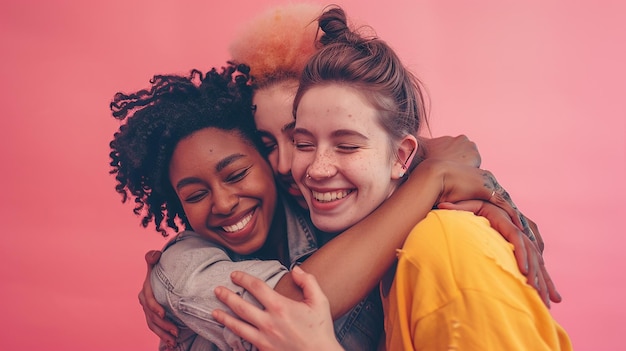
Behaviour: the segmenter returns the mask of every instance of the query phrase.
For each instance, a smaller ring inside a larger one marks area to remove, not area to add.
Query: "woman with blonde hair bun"
[[[344,11],[337,7],[328,10],[319,18],[323,47],[310,59],[303,73],[294,103],[296,122],[293,135],[295,148],[292,166],[294,177],[306,199],[314,225],[330,232],[342,232],[356,225],[407,186],[413,178],[432,171],[429,165],[433,160],[416,160],[414,151],[422,145],[417,137],[423,112],[419,82],[403,65],[392,49],[380,38],[363,36],[349,28]],[[486,202],[474,201],[458,205],[446,204],[416,223],[397,252],[397,261],[379,285],[385,308],[386,349],[393,350],[572,350],[572,345],[567,334],[551,315],[541,295],[530,285],[516,263],[514,249],[491,227],[500,228],[494,219],[510,220],[502,210]],[[326,301],[312,276],[300,272],[299,281],[308,298],[303,303],[295,303],[259,284],[254,277],[239,273],[233,274],[233,281],[246,288],[264,304],[265,310],[252,306],[224,288],[217,288],[218,296],[246,322],[233,318],[222,312],[213,312],[218,319],[236,333],[265,350],[314,350],[316,345],[328,345],[329,349],[339,349],[324,324]],[[399,220],[405,217],[404,208],[391,216]],[[289,340],[297,340],[296,347],[288,348]],[[552,300],[559,301],[560,296],[551,296]],[[471,209],[475,213],[457,209]],[[382,236],[394,234],[386,231]]]

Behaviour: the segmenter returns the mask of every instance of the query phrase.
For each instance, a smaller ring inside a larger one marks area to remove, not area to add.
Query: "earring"
[[[398,176],[400,177],[398,178],[403,178],[405,174],[405,172],[400,172]]]

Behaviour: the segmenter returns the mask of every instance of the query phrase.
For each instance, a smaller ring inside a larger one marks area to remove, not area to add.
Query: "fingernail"
[[[292,271],[293,273],[300,274],[304,273],[304,272],[300,267],[296,265],[296,267],[295,265]]]

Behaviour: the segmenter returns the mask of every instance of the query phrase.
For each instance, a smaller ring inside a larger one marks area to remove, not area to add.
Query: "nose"
[[[313,179],[322,179],[331,177],[336,174],[337,170],[335,160],[333,153],[329,150],[322,150],[318,148],[315,154],[315,157],[313,161],[307,169],[307,176]]]
[[[286,144],[284,142],[282,145],[278,144],[278,151],[277,149],[278,155],[277,166],[276,172],[281,175],[291,175],[291,170],[292,156],[294,145],[291,143]]]
[[[237,206],[239,202],[239,196],[230,187],[226,186],[220,186],[212,189],[212,194],[213,204],[211,208],[211,213],[218,215],[227,215],[232,213]]]

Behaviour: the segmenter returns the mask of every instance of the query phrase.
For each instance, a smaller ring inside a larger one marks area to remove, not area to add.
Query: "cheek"
[[[197,204],[185,204],[183,203],[182,207],[186,217],[188,221],[192,228],[187,229],[193,230],[202,226],[201,224],[203,220],[201,205]]]
[[[294,148],[295,148],[291,139],[290,139],[284,138],[286,139],[280,140],[278,145],[278,149],[280,152],[281,157],[283,157],[285,162],[289,162],[289,166],[290,165],[293,158]]]
[[[291,165],[291,169],[293,177],[296,181],[304,176],[307,167],[310,165],[311,161],[310,161],[312,153],[305,153],[296,151],[293,154]]]

